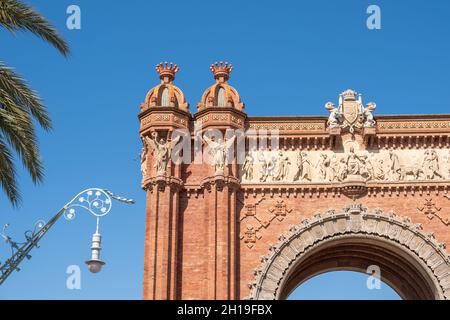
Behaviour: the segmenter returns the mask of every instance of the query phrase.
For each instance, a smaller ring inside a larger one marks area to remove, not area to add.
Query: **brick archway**
[[[406,299],[450,299],[450,263],[443,246],[450,242],[450,115],[381,115],[374,118],[375,103],[363,104],[361,95],[350,89],[339,94],[339,106],[328,101],[319,116],[263,117],[248,115],[237,91],[227,84],[233,66],[221,63],[211,66],[215,81],[204,93],[195,113],[191,113],[181,91],[173,84],[178,67],[172,64],[158,65],[157,70],[163,83],[175,91],[166,107],[156,95],[161,84],[150,90],[140,108],[140,137],[143,142],[141,157],[142,187],[146,193],[145,259],[143,277],[143,299],[188,299],[233,300],[248,297],[255,299],[283,299],[298,285],[320,272],[345,269],[365,272],[369,264],[380,265],[382,278]],[[343,207],[356,201],[371,209],[378,207],[386,212],[395,211],[405,218],[356,206],[311,217],[314,212]],[[258,258],[267,253],[267,245],[278,241],[278,235],[301,221],[305,221],[290,230],[270,252],[261,265]],[[215,96],[218,83],[226,89],[224,105],[218,106]],[[183,161],[172,160],[169,150],[183,153]],[[221,144],[211,140],[211,133],[221,133]],[[199,161],[208,153],[215,161]],[[230,154],[224,163],[224,149]],[[432,231],[443,244],[436,243]],[[251,272],[258,267],[256,277]]]
[[[315,215],[313,219],[303,221],[300,225],[291,227],[288,234],[280,236],[278,245],[270,247],[270,253],[262,259],[262,263],[259,269],[255,271],[256,279],[250,286],[251,292],[249,299],[260,299],[265,300],[286,298],[296,286],[318,274],[334,270],[349,270],[365,272],[368,266],[374,264],[380,266],[382,279],[397,291],[403,299],[450,299],[450,261],[443,245],[437,242],[433,234],[427,234],[422,231],[421,226],[412,224],[408,218],[401,218],[392,213],[386,214],[378,210],[370,211],[360,205],[352,205],[339,212],[332,210],[323,215]]]

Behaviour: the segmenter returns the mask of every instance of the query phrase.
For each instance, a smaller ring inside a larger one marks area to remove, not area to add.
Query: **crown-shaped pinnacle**
[[[360,96],[357,92],[351,89],[348,89],[346,90],[339,95],[346,101],[355,101],[358,96]]]
[[[169,82],[174,80],[175,78],[175,74],[179,71],[179,67],[175,64],[171,62],[161,62],[156,66],[156,70],[159,74],[160,75],[160,79],[166,82]]]
[[[229,62],[225,62],[219,61],[221,62],[215,62],[215,63],[211,65],[210,69],[213,74],[214,74],[214,79],[219,80],[223,79],[223,81],[227,81],[231,72],[233,68],[232,64],[227,63]]]

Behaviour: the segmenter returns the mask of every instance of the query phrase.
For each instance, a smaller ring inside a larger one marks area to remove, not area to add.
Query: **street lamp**
[[[108,214],[112,207],[112,198],[122,202],[131,203],[135,201],[117,196],[116,196],[107,190],[96,188],[91,188],[81,192],[70,201],[65,207],[65,211],[64,215],[67,220],[72,220],[76,218],[76,209],[81,208],[90,213],[96,218],[96,230],[92,237],[91,252],[91,257],[86,263],[90,272],[97,274],[105,263],[100,259],[101,243],[101,235],[99,231],[99,225],[100,219]]]
[[[100,233],[96,232],[97,233],[94,233],[92,238],[91,255],[91,259],[85,262],[88,266],[89,271],[92,273],[96,273],[100,272],[102,267],[102,266],[106,263],[101,260],[100,259],[101,241],[101,237]]]
[[[100,218],[105,216],[112,210],[112,199],[129,204],[134,204],[134,200],[121,197],[105,189],[95,188],[90,188],[79,193],[46,223],[40,219],[36,224],[33,231],[26,231],[25,234],[26,241],[21,243],[13,241],[11,237],[6,234],[6,230],[9,225],[5,225],[0,235],[11,248],[11,257],[3,264],[0,263],[0,286],[6,280],[13,271],[21,271],[18,267],[21,262],[26,258],[31,259],[30,251],[35,247],[39,247],[38,243],[53,225],[63,216],[70,221],[74,220],[78,209],[82,209],[92,214],[96,219],[96,230],[92,237],[91,252],[91,257],[86,263],[90,272],[95,273],[99,273],[105,263],[100,259],[101,243],[101,236],[99,229]]]

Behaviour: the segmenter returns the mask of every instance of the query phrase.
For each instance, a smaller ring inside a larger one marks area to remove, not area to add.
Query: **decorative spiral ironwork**
[[[46,222],[43,220],[38,220],[35,224],[33,230],[28,230],[24,233],[25,235],[26,240],[28,241],[31,239],[45,226]]]
[[[63,216],[68,220],[75,220],[77,208],[81,208],[91,213],[97,220],[96,234],[99,232],[99,221],[101,217],[105,216],[112,210],[112,199],[129,204],[134,204],[134,200],[118,196],[107,190],[98,188],[90,188],[81,192],[76,196],[51,218],[47,223],[42,220],[38,220],[34,225],[34,229],[25,231],[25,237],[26,241],[22,242],[16,242],[6,232],[10,224],[6,224],[0,232],[0,237],[11,247],[11,256],[3,263],[0,262],[0,285],[3,284],[10,274],[15,271],[20,271],[19,264],[25,259],[31,259],[30,251],[37,246],[39,242],[42,238],[59,219]]]
[[[22,246],[28,242],[35,237],[38,232],[45,226],[46,222],[43,220],[38,220],[34,225],[34,226],[33,230],[28,230],[24,232],[25,240],[26,241],[18,242],[13,240],[7,233],[7,229],[8,229],[10,225],[9,224],[5,224],[0,235],[6,243],[10,246],[11,252],[11,256],[14,256],[19,250],[20,252],[20,246]],[[38,247],[37,244],[36,247]],[[1,262],[0,265],[1,267]]]
[[[110,195],[105,190],[96,188],[91,188],[81,192],[68,203],[65,207],[64,217],[68,220],[72,220],[75,219],[77,210],[79,208],[85,209],[97,218],[105,216],[109,213],[112,207],[112,200]]]

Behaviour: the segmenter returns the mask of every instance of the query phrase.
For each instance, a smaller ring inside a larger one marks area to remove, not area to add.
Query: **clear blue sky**
[[[140,298],[143,266],[144,214],[144,193],[140,188],[139,162],[136,158],[140,150],[137,115],[140,103],[149,89],[159,82],[153,66],[165,60],[177,62],[181,69],[175,82],[184,91],[193,111],[204,89],[213,82],[208,66],[216,60],[231,61],[235,66],[230,83],[240,92],[249,115],[325,115],[324,102],[336,101],[338,93],[350,87],[361,92],[365,101],[373,100],[378,104],[377,114],[407,113],[448,113],[450,97],[449,83],[450,65],[449,61],[450,3],[446,1],[383,1],[379,0],[305,1],[112,1],[100,0],[54,1],[34,0],[29,2],[52,21],[70,43],[72,54],[69,59],[63,58],[52,48],[33,36],[18,33],[16,37],[0,29],[0,58],[26,78],[44,99],[54,121],[54,131],[49,134],[39,131],[41,150],[46,169],[46,178],[42,185],[34,186],[25,172],[20,169],[20,183],[24,201],[18,210],[13,209],[0,193],[0,223],[12,223],[11,234],[18,236],[38,218],[48,218],[81,189],[91,186],[104,187],[137,200],[134,206],[116,205],[112,212],[102,223],[105,269],[96,276],[89,275],[82,262],[89,256],[90,237],[94,229],[94,218],[81,212],[73,223],[61,220],[41,243],[41,248],[33,252],[33,259],[23,264],[21,273],[14,273],[0,289],[0,298],[48,299]],[[366,296],[367,290],[359,276],[345,273],[336,275],[335,281],[329,281],[328,275],[320,277],[305,285],[306,297],[348,297],[338,286],[342,282],[356,284],[356,296]],[[81,291],[66,290],[66,266],[79,263],[83,268]],[[382,30],[373,31],[366,29],[366,9],[370,3],[380,5],[382,12]],[[66,30],[66,8],[71,4],[80,5],[82,12],[82,30]],[[0,259],[4,260],[8,252],[3,244],[0,248]],[[385,289],[384,297],[391,298],[393,293]],[[318,295],[326,287],[326,296]]]

